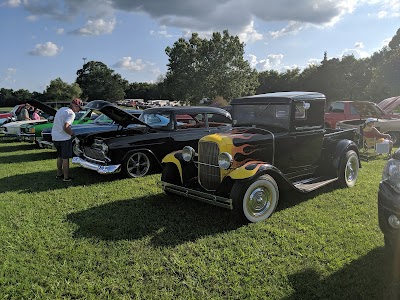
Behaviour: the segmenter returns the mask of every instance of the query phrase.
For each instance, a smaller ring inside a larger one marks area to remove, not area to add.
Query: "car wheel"
[[[161,181],[164,182],[176,185],[182,185],[179,172],[176,166],[172,163],[168,163],[163,167],[162,172]],[[175,194],[165,190],[163,191],[169,196],[171,196]]]
[[[279,192],[278,185],[272,177],[268,175],[264,175],[245,183],[239,181],[235,183],[231,191],[231,197],[233,201],[233,212],[237,218],[241,221],[253,222],[253,223],[265,220],[269,218],[275,210],[278,204],[279,196]]]
[[[133,153],[128,153],[126,157],[123,162],[122,169],[123,174],[128,177],[133,178],[142,177],[149,174],[153,166],[152,162],[152,158],[150,157],[148,153],[142,152],[131,152]]]
[[[355,151],[351,150],[347,151],[340,164],[338,177],[339,181],[339,186],[342,187],[353,187],[357,181],[359,169],[359,160],[358,156]]]
[[[393,143],[393,145],[394,145],[398,146],[400,143],[399,132],[388,132],[388,133],[391,137],[391,139]]]

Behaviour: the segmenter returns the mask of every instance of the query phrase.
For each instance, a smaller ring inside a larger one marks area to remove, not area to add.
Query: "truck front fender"
[[[180,176],[181,182],[183,181],[183,177],[182,164],[183,160],[182,155],[182,151],[180,150],[167,154],[162,160],[162,164],[173,163],[177,168],[179,172]]]

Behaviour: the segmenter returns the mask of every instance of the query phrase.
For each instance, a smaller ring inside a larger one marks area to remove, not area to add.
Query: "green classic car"
[[[20,127],[19,139],[22,141],[34,142],[38,145],[39,140],[42,138],[41,133],[43,129],[52,128],[53,124],[53,120],[55,115],[57,111],[44,103],[35,100],[31,100],[27,102],[29,102],[32,106],[36,107],[50,115],[48,118],[48,122],[44,123],[36,124],[25,124]],[[76,114],[73,124],[82,124],[91,123],[98,115],[93,112],[93,110],[82,110]]]

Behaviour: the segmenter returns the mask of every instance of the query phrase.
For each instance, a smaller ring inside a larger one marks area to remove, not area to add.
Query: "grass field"
[[[378,226],[377,213],[377,190],[385,160],[379,159],[363,164],[357,186],[351,189],[336,189],[334,185],[309,195],[288,194],[280,200],[279,209],[268,221],[256,224],[240,225],[232,219],[229,211],[184,198],[168,199],[158,185],[160,173],[140,179],[121,179],[117,176],[103,176],[78,167],[72,167],[73,183],[65,183],[55,179],[55,151],[34,149],[33,144],[0,142],[0,299],[381,299],[395,297],[396,287],[383,247],[383,236]]]

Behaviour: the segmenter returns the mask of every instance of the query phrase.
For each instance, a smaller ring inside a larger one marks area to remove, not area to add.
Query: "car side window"
[[[201,128],[205,128],[205,124],[203,115],[202,113],[199,113],[195,114],[180,114],[176,115],[177,127],[177,129]]]
[[[342,102],[335,102],[331,103],[331,104],[328,109],[328,112],[337,113],[344,113],[345,104]]]
[[[350,105],[350,113],[353,115],[358,115],[358,113],[354,106],[352,105]]]
[[[208,113],[206,115],[208,122],[208,126],[210,127],[214,127],[227,126],[231,125],[231,120],[227,117],[223,115],[216,113]]]

